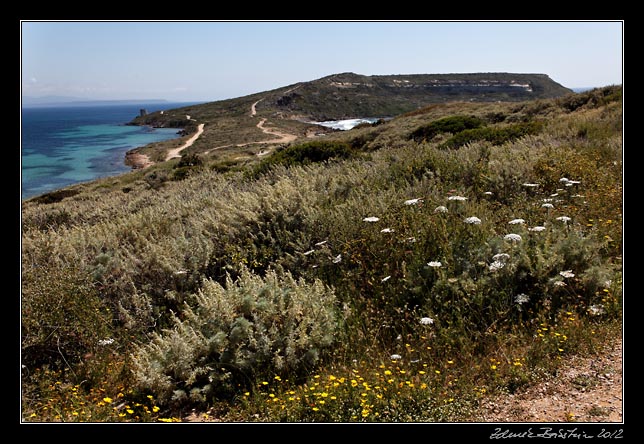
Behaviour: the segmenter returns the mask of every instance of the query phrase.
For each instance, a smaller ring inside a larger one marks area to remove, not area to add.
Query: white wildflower
[[[380,219],[377,217],[372,216],[368,217],[365,217],[363,220],[363,221],[368,222],[378,222]]]
[[[406,240],[411,243],[413,243],[417,242],[416,238],[414,237],[408,237]]]
[[[112,338],[107,338],[109,339],[100,340],[98,341],[98,345],[103,346],[109,345],[113,343],[114,343],[115,340]]]
[[[509,224],[525,224],[525,220],[520,218],[516,219],[514,219],[510,221],[509,220]]]
[[[554,208],[554,205],[550,203],[545,203],[541,205],[543,208],[547,208],[551,209]]]
[[[438,206],[434,209],[434,213],[444,213],[448,212],[448,209],[444,206],[440,205],[442,206]]]
[[[395,230],[390,228],[386,228],[381,230],[381,233],[393,233],[394,231]]]
[[[567,270],[559,273],[562,277],[567,278],[571,278],[575,276],[575,274],[571,271],[573,270]]]
[[[569,222],[571,219],[570,217],[566,216],[559,216],[561,217],[557,217],[556,219],[565,223]]]
[[[469,224],[479,224],[481,223],[481,219],[477,218],[479,217],[472,216],[465,219],[464,221]]]
[[[589,307],[589,311],[591,315],[596,315],[594,316],[600,315],[605,313],[605,310],[603,305],[601,304],[596,304],[598,305],[593,305]]]
[[[510,255],[506,253],[497,253],[499,254],[495,254],[492,258],[496,261],[507,261],[510,257]]]
[[[423,200],[419,198],[415,198],[415,199],[406,200],[404,203],[404,204],[409,206],[418,204],[418,203],[423,201]]]
[[[612,280],[608,280],[606,281],[605,281],[604,285],[606,288],[610,288],[612,284]]]
[[[523,293],[522,293],[515,296],[515,302],[520,305],[521,304],[526,303],[530,300],[529,296]]]
[[[175,272],[174,271],[174,275],[182,275],[187,274],[187,271],[185,270],[179,270]]]
[[[442,266],[442,263],[439,261],[431,261],[427,263],[427,265],[434,268],[438,268]]]
[[[391,277],[392,276],[388,276],[384,277],[381,281],[381,282],[385,283],[384,282],[388,281]]]
[[[402,356],[398,354],[392,354],[390,357],[391,360],[398,360],[402,359]]]
[[[536,227],[532,227],[528,228],[529,231],[536,232],[540,232],[545,230],[546,229],[545,226],[534,226]]]
[[[554,200],[551,198],[544,198],[543,201],[546,202],[551,202]]]
[[[453,201],[464,201],[468,199],[467,197],[457,195],[453,195],[448,197],[448,200]]]
[[[520,242],[522,239],[520,235],[512,233],[508,234],[507,233],[504,237],[504,241],[505,240],[513,242]]]
[[[333,264],[341,262],[342,258],[341,254],[338,254],[337,256],[332,259]]]
[[[501,269],[505,266],[505,263],[500,261],[493,261],[488,267],[491,272],[495,272]]]
[[[565,186],[570,186],[581,183],[580,181],[572,180],[569,179],[565,177],[563,177],[558,181],[564,183]]]
[[[563,281],[557,280],[552,284],[556,287],[562,287],[566,286],[566,283]]]
[[[423,317],[420,319],[420,323],[423,325],[430,325],[434,323],[434,321],[432,318],[428,317]]]

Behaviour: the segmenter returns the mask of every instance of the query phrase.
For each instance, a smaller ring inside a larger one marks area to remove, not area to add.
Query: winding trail
[[[214,147],[203,154],[208,154],[209,152],[235,146],[240,147],[258,144],[273,144],[288,143],[296,140],[298,136],[290,133],[280,131],[276,129],[265,126],[268,118],[261,118],[256,127],[265,134],[278,137],[273,139],[237,144],[230,144]],[[173,158],[180,157],[180,152],[194,143],[203,132],[204,124],[199,124],[197,133],[195,134],[181,146],[169,151],[165,159],[167,161]],[[250,110],[250,117],[253,118],[257,115],[256,105],[265,98],[261,98],[252,104]],[[257,153],[257,156],[263,156],[269,154],[271,150],[264,150]],[[299,87],[299,85],[285,92],[286,93],[291,92]],[[190,116],[186,116],[187,119],[192,120]]]
[[[264,134],[275,136],[275,138],[259,141],[236,144],[229,144],[216,147],[204,152],[205,155],[212,151],[236,146],[241,147],[258,144],[280,144],[292,142],[298,138],[298,135],[280,131],[274,128],[266,127],[267,118],[261,118],[256,127],[261,130]],[[132,166],[133,169],[141,169],[146,168],[154,164],[148,155],[135,152],[126,154],[126,163]],[[169,151],[165,157],[165,161],[181,157],[180,152],[189,147],[200,137],[204,130],[204,123],[198,125],[197,132],[193,135],[182,145]],[[256,105],[265,98],[261,98],[252,104],[250,110],[250,117],[253,118],[257,116]],[[272,151],[270,148],[256,153],[257,156],[263,156],[268,154]],[[284,92],[284,95],[302,86],[298,85]],[[186,114],[186,120],[196,121],[197,120]]]
[[[173,158],[180,157],[180,152],[190,146],[200,137],[203,132],[204,128],[204,124],[202,123],[198,125],[198,129],[196,133],[182,145],[180,147],[170,150],[167,155],[165,159],[167,161]]]
[[[267,134],[273,135],[278,137],[277,139],[273,139],[260,142],[252,142],[255,143],[287,143],[295,140],[298,136],[288,133],[286,133],[264,127],[264,125],[267,120],[266,118],[262,118],[256,126],[263,132]]]
[[[218,150],[235,146],[240,147],[257,144],[288,143],[298,138],[298,136],[290,133],[282,132],[272,128],[266,127],[267,118],[261,118],[256,127],[266,134],[278,137],[277,138],[245,143],[224,145],[213,148],[207,152]],[[252,104],[250,110],[250,117],[255,117],[257,114],[256,107],[259,102],[263,100],[263,97]],[[262,156],[270,153],[270,149],[257,153],[257,156]]]
[[[279,137],[278,138],[259,142],[252,142],[248,144],[269,143],[287,143],[294,140],[298,137],[292,134],[283,132],[273,129],[268,128],[264,126],[268,118],[261,118],[256,127],[260,129],[263,133]],[[256,105],[264,99],[262,98],[255,102],[251,106],[251,117],[255,117],[257,113],[256,110]],[[290,90],[286,92],[290,92]]]

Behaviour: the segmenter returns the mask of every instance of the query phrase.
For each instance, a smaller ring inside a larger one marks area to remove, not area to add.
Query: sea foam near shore
[[[334,120],[330,121],[316,122],[312,122],[312,123],[334,129],[341,130],[349,130],[362,123],[374,123],[381,119],[375,118],[355,118],[357,119]]]

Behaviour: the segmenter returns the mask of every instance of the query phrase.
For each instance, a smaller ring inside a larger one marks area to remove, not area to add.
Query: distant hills
[[[264,92],[238,98],[207,103],[191,108],[192,113],[211,117],[237,112],[238,105],[261,99],[257,104],[257,112],[268,111],[283,118],[314,121],[335,120],[366,117],[390,117],[435,103],[458,101],[492,102],[497,101],[518,101],[559,97],[574,92],[552,80],[547,74],[492,73],[446,74],[363,75],[348,72],[330,75],[319,79],[295,84]],[[147,120],[135,123],[155,123],[162,126],[167,117],[151,115]]]
[[[555,98],[575,93],[543,74],[491,73],[445,74],[363,75],[352,73],[340,73],[267,91],[236,98],[153,112],[133,119],[130,124],[183,129],[185,135],[196,133],[199,124],[205,124],[204,132],[189,150],[194,153],[228,150],[236,151],[268,144],[278,145],[287,139],[316,137],[327,130],[316,123],[325,121],[364,118],[390,118],[434,104],[452,102],[470,103],[515,102]],[[162,160],[169,149],[177,148],[169,143],[136,149],[136,153],[144,153],[156,161]]]
[[[434,103],[441,103],[451,101],[520,101],[532,99],[558,97],[573,92],[543,74],[485,73],[459,74],[435,74],[379,75],[369,76],[350,73],[342,73],[329,76],[316,80],[295,85],[286,92],[278,90],[264,101],[264,106],[272,105],[275,109],[287,114],[306,116],[316,120],[332,120],[359,117],[383,117],[396,115]]]
[[[46,96],[40,97],[22,96],[22,107],[53,107],[76,106],[99,106],[120,105],[139,104],[143,103],[147,104],[160,103],[167,103],[167,100],[159,99],[141,99],[137,100],[133,99],[121,100],[90,100],[81,98],[65,96]]]

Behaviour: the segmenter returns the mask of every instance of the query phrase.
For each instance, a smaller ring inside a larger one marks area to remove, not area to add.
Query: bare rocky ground
[[[590,357],[571,357],[570,363],[561,368],[556,377],[529,387],[520,393],[489,399],[484,402],[477,421],[484,422],[577,422],[595,423],[600,422],[623,422],[623,366],[622,339],[604,348],[603,353]]]

